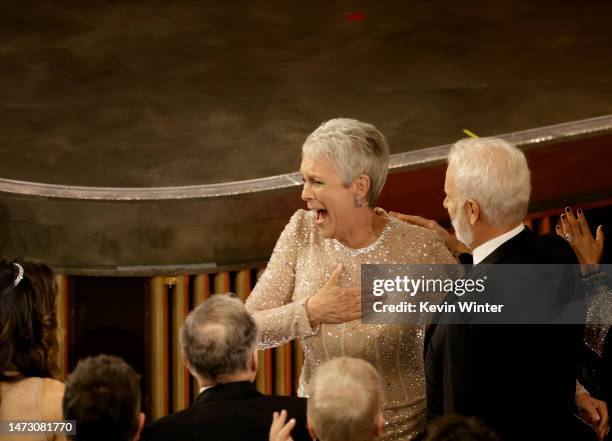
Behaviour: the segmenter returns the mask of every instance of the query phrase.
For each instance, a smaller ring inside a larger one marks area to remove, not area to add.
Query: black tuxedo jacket
[[[432,419],[445,414],[457,414],[478,417],[497,431],[505,441],[568,439],[568,431],[575,427],[574,410],[575,380],[579,374],[582,357],[584,325],[469,325],[433,324],[428,327],[425,338],[425,363],[427,386],[428,418]],[[528,228],[500,246],[481,263],[486,264],[577,263],[575,254],[564,240],[555,236],[536,237]],[[436,318],[443,322],[443,313]]]
[[[296,425],[292,432],[292,436],[295,441],[310,441],[306,427],[306,399],[302,398],[278,396],[266,396],[257,391],[252,383],[244,381],[217,385],[201,393],[189,408],[157,420],[146,426],[141,437],[142,441],[189,441],[193,440],[206,441],[212,440],[233,441],[256,440],[267,441],[274,411],[288,410],[288,419],[296,418]]]

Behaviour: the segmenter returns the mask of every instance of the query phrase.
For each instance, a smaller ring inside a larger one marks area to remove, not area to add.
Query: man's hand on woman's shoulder
[[[400,220],[426,228],[435,233],[443,239],[447,247],[456,258],[461,254],[466,253],[471,254],[471,250],[464,244],[458,240],[455,236],[451,234],[434,220],[424,218],[420,216],[410,215],[393,212],[389,212],[390,215]]]

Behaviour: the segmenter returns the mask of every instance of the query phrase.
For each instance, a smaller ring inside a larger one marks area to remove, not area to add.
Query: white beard
[[[457,239],[461,242],[467,246],[471,248],[471,246],[474,241],[474,235],[472,230],[467,220],[463,207],[462,207],[457,210],[457,214],[454,219],[451,219],[451,222],[456,234]]]

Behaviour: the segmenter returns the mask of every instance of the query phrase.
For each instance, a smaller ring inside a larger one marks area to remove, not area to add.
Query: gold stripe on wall
[[[151,401],[151,405],[152,419],[155,420],[168,414],[168,342],[167,332],[168,318],[168,292],[165,277],[154,277],[150,279],[149,306],[150,313],[149,328],[151,346],[150,347],[150,358],[149,362]]]
[[[285,352],[284,363],[285,367],[284,382],[285,395],[290,396],[292,395],[293,375],[293,347],[296,342],[295,340],[285,344]]]
[[[292,364],[292,350],[293,342],[289,342],[274,349],[275,366],[274,373],[274,394],[277,395],[292,396],[292,379],[293,375]]]
[[[294,387],[292,392],[297,395],[297,388],[299,384],[299,380],[304,359],[303,349],[299,340],[294,340],[293,345],[294,356],[293,373],[294,377],[293,382]]]
[[[209,274],[199,274],[194,277],[194,282],[193,303],[194,307],[198,305],[209,298],[211,293],[210,290],[210,278]]]
[[[251,291],[251,273],[250,269],[245,269],[237,272],[235,278],[235,293],[240,300],[244,303]]]
[[[273,394],[273,373],[272,369],[273,359],[273,349],[264,350],[265,368],[263,371],[265,374],[264,390],[261,392],[267,395]]]
[[[57,287],[56,308],[56,313],[58,328],[57,336],[58,342],[58,364],[60,379],[61,381],[65,381],[68,373],[67,371],[68,367],[68,291],[67,287],[68,283],[67,276],[62,274],[57,274],[55,277]]]
[[[180,330],[189,311],[189,276],[183,275],[176,277],[174,290],[172,300],[172,312],[173,316],[172,325],[172,379],[173,383],[172,394],[172,411],[176,412],[189,406],[190,386],[190,375],[183,361],[180,342]]]
[[[274,394],[277,395],[292,396],[292,381],[294,374],[292,368],[292,362],[293,342],[289,342],[274,349],[275,364],[274,381]]]
[[[258,371],[256,376],[255,385],[257,390],[262,393],[265,393],[266,389],[266,364],[267,366],[266,359],[266,354],[269,350],[258,350]]]
[[[214,293],[226,293],[231,290],[230,273],[228,272],[221,272],[216,274],[215,274],[213,283],[214,285]]]
[[[287,392],[285,388],[285,377],[286,373],[285,368],[285,362],[284,362],[287,350],[285,345],[281,345],[281,346],[274,348],[274,395],[287,395]]]

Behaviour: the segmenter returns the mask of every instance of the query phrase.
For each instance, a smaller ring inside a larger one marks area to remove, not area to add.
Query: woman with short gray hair
[[[385,182],[388,168],[389,148],[383,134],[372,125],[352,119],[338,118],[326,122],[307,137],[302,149],[301,172],[305,181],[301,198],[306,202],[308,210],[298,210],[292,217],[279,239],[266,269],[247,301],[247,308],[254,316],[260,330],[259,348],[275,347],[298,338],[304,350],[304,361],[298,393],[304,396],[312,375],[320,364],[335,357],[346,356],[360,358],[370,362],[385,380],[383,394],[386,439],[413,439],[423,432],[425,423],[424,371],[422,357],[423,327],[419,325],[398,326],[361,324],[360,273],[362,264],[381,264],[456,263],[439,236],[424,228],[408,224],[389,217],[375,205]]]

